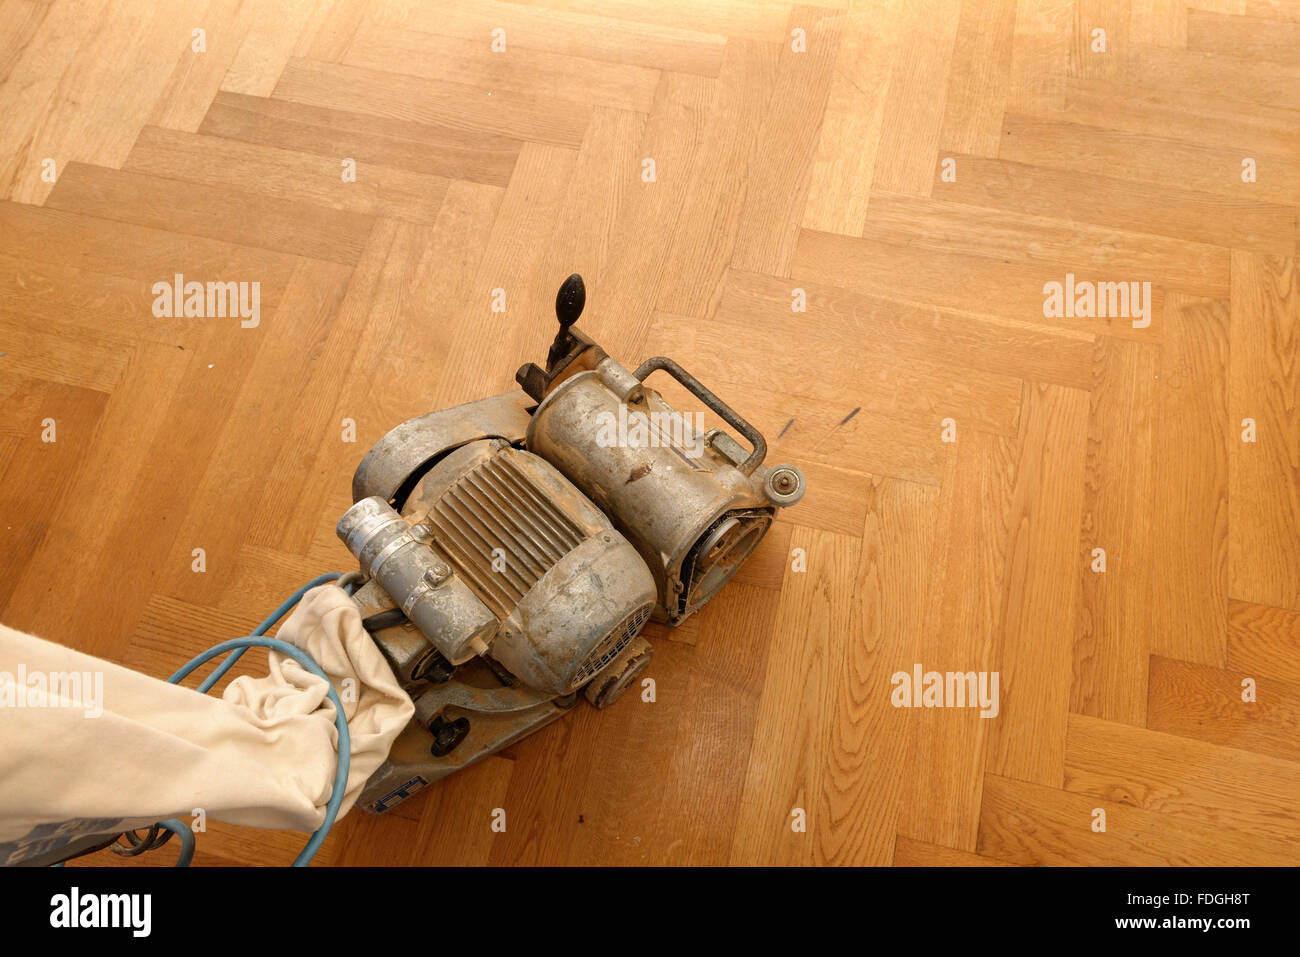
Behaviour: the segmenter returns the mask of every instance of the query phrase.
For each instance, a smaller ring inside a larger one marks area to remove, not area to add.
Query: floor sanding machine
[[[416,705],[416,714],[357,803],[372,812],[385,812],[434,781],[517,741],[568,711],[583,697],[597,708],[608,707],[644,675],[653,649],[639,633],[649,620],[675,627],[714,596],[758,546],[778,509],[795,504],[805,492],[805,477],[794,465],[765,466],[766,442],[757,430],[670,358],[651,358],[630,372],[574,327],[586,301],[582,278],[574,274],[562,284],[555,303],[559,328],[544,367],[528,362],[516,372],[517,390],[413,418],[390,431],[365,455],[352,480],[353,506],[341,517],[336,532],[360,564],[353,596],[367,629]],[[657,370],[675,379],[738,434],[692,428],[699,420],[673,409],[646,381]]]

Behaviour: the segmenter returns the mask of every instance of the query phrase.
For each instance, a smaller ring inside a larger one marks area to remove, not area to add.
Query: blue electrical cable
[[[342,704],[328,677],[310,656],[295,646],[276,638],[252,635],[220,643],[195,657],[167,680],[171,683],[179,683],[195,669],[209,660],[228,651],[237,651],[241,654],[249,647],[264,647],[277,651],[298,661],[304,668],[326,680],[329,698],[335,709],[335,723],[339,738],[338,746],[339,758],[332,794],[326,807],[325,819],[295,860],[293,866],[306,866],[320,847],[336,818],[344,797],[350,765],[350,735]]]
[[[158,822],[158,827],[165,829],[177,835],[181,841],[181,852],[177,862],[174,866],[181,867],[188,867],[192,860],[195,849],[195,837],[191,828],[182,821],[175,819],[167,819]]]
[[[306,866],[322,844],[336,818],[344,797],[350,766],[350,735],[342,704],[328,677],[315,661],[299,648],[277,638],[265,637],[265,632],[291,610],[308,590],[339,578],[339,572],[330,572],[317,577],[300,588],[248,636],[220,643],[192,659],[168,679],[169,683],[179,683],[199,666],[225,652],[231,652],[197,690],[206,694],[250,647],[266,647],[292,658],[309,671],[326,680],[329,698],[335,709],[335,723],[339,738],[339,759],[332,792],[326,807],[325,819],[295,860],[292,866]],[[180,820],[169,819],[159,822],[159,826],[179,835],[182,842],[181,856],[176,866],[188,866],[193,857],[195,841],[192,830]]]
[[[300,588],[253,631],[250,636],[259,636],[265,634],[270,628],[293,608],[307,591],[319,585],[339,579],[340,573],[330,572],[317,577]],[[233,652],[216,668],[212,674],[199,685],[197,690],[204,693],[210,690],[241,657],[246,648],[240,648]]]
[[[169,683],[177,684],[201,665],[226,651],[231,653],[196,690],[205,693],[227,672],[249,647],[266,647],[291,657],[309,671],[327,681],[327,694],[335,709],[335,724],[339,737],[339,759],[333,787],[323,822],[294,861],[292,866],[307,866],[323,842],[336,818],[344,797],[350,768],[350,734],[342,704],[329,678],[314,660],[299,648],[277,638],[265,638],[265,632],[297,605],[307,591],[322,584],[340,579],[340,573],[332,572],[318,576],[300,588],[248,636],[220,643],[192,659],[168,679]],[[189,867],[195,851],[195,835],[188,825],[176,818],[158,821],[157,826],[178,835],[181,841],[181,852],[175,867]],[[62,861],[51,866],[64,867]]]

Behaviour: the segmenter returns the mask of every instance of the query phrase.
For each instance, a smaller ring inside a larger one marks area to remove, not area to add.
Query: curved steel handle
[[[749,476],[764,460],[767,448],[765,440],[761,433],[741,417],[722,400],[670,358],[660,356],[647,359],[632,373],[637,380],[643,381],[656,370],[662,370],[667,372],[750,442],[753,451],[739,467],[742,474]]]

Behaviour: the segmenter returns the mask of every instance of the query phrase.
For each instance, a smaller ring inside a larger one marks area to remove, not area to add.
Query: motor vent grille
[[[456,563],[467,583],[500,619],[504,620],[546,572],[586,537],[577,524],[554,504],[519,463],[515,449],[504,449],[459,478],[439,499],[426,519],[437,544]]]
[[[576,670],[571,687],[576,688],[584,684],[607,666],[627,645],[640,631],[649,618],[654,606],[652,602],[643,606],[628,616],[610,632]]]

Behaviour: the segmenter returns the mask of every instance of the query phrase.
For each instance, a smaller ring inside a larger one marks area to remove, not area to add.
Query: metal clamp
[[[666,371],[708,407],[734,428],[751,444],[753,451],[738,467],[742,474],[748,476],[763,462],[767,449],[765,440],[761,433],[741,417],[722,400],[670,358],[661,356],[648,359],[632,373],[637,380],[643,381],[656,370]]]

